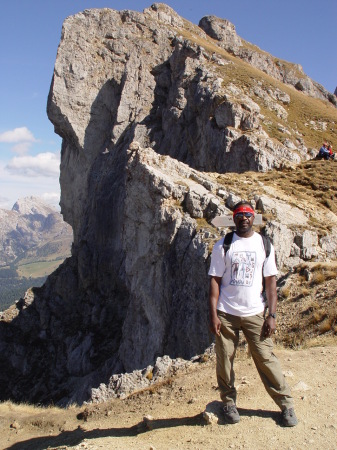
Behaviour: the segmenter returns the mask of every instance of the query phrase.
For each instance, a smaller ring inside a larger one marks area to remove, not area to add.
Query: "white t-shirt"
[[[234,233],[231,245],[226,254],[226,260],[224,259],[223,238],[216,243],[213,249],[210,268],[208,274],[212,276],[222,277],[219,298],[217,306],[218,310],[237,316],[246,317],[262,313],[264,309],[262,290],[263,275],[265,277],[277,275],[274,247],[271,244],[271,252],[267,259],[262,238],[259,233],[254,232],[252,236],[248,238],[243,238]]]

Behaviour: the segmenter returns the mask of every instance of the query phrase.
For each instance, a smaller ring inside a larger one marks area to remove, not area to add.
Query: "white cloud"
[[[0,133],[0,144],[4,146],[8,143],[16,154],[17,155],[6,161],[6,150],[1,152],[0,167],[0,208],[11,209],[14,203],[19,199],[28,196],[34,196],[39,197],[48,203],[59,209],[60,189],[59,181],[60,167],[60,152],[44,152],[34,155],[27,154],[33,144],[39,141],[27,127],[20,127]]]
[[[0,191],[1,195],[0,200],[0,208],[7,209],[11,209],[14,204],[18,199],[30,196],[40,197],[59,210],[60,189],[59,180],[57,176],[46,176],[45,172],[42,177],[39,172],[35,171],[37,175],[33,177],[25,175],[22,171],[9,171],[5,162],[0,160]]]
[[[28,153],[29,150],[32,144],[31,142],[21,142],[23,143],[19,143],[12,147],[12,151],[20,155],[24,155],[24,154]]]
[[[45,152],[47,153],[41,153],[34,156],[19,156],[15,157],[6,165],[5,169],[13,175],[19,175],[27,177],[35,177],[37,176],[57,178],[59,177],[60,169],[60,153]]]
[[[47,203],[53,206],[56,210],[60,210],[59,201],[60,203],[60,191],[56,192],[45,192],[40,195],[41,198]]]
[[[31,131],[26,127],[21,127],[17,128],[0,133],[0,143],[15,144],[11,150],[15,153],[22,155],[27,154],[32,144],[38,141],[33,135]]]
[[[27,127],[19,127],[21,128],[16,128],[12,130],[6,131],[2,133],[0,133],[0,142],[9,143],[30,142],[35,142],[37,141]]]
[[[0,196],[0,208],[8,209],[8,204],[9,206],[10,199],[6,197]]]

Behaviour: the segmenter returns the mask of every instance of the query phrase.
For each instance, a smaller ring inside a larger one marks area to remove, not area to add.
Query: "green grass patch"
[[[30,278],[34,278],[43,277],[48,275],[54,271],[62,263],[64,259],[60,258],[61,259],[50,261],[41,261],[20,265],[18,266],[17,270],[19,277]]]

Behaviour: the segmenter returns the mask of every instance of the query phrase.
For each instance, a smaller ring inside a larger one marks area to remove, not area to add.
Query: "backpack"
[[[234,234],[234,231],[231,231],[225,235],[224,240],[223,246],[225,254],[226,256],[226,254],[229,249],[231,245]],[[271,248],[271,244],[270,239],[266,236],[260,234],[260,235],[262,238],[266,254],[266,258],[268,258],[270,254]]]

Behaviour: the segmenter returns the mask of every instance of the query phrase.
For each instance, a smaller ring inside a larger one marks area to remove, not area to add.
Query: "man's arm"
[[[276,276],[270,276],[264,278],[265,282],[265,287],[268,305],[268,314],[276,313],[277,303],[276,279]],[[276,321],[273,317],[269,316],[266,319],[264,326],[264,335],[269,338],[276,330]]]
[[[209,303],[210,325],[210,329],[213,334],[221,335],[220,334],[221,323],[217,314],[217,305],[220,292],[221,277],[212,276],[210,280],[209,297]]]

